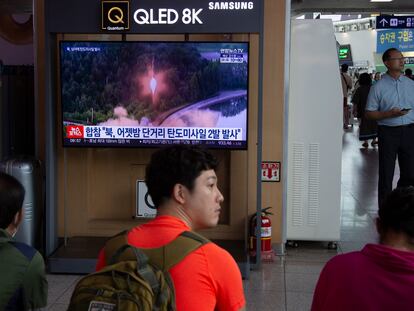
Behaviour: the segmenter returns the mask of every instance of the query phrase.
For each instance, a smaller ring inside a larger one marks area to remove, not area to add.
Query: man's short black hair
[[[12,223],[13,219],[17,212],[21,210],[23,204],[25,193],[24,187],[13,177],[7,174],[0,172],[0,228],[5,229]]]
[[[342,64],[341,67],[341,71],[343,72],[347,72],[349,67],[348,64]]]
[[[398,49],[394,48],[390,48],[388,49],[384,52],[382,56],[382,60],[384,63],[390,59],[391,57],[391,52],[395,51],[400,52]]]
[[[411,76],[412,74],[412,70],[409,68],[408,67],[405,71],[405,75],[407,76]]]
[[[156,208],[157,208],[165,201],[171,198],[172,192],[175,185],[179,183],[185,186],[192,192],[195,180],[203,171],[217,168],[218,162],[214,156],[206,150],[199,147],[179,145],[171,147],[164,148],[157,151],[152,155],[150,162],[146,168],[146,175],[145,179],[149,194]]]
[[[372,84],[372,82],[371,75],[367,73],[362,73],[359,77],[358,82],[359,80],[359,85],[362,86],[368,86]]]
[[[411,187],[405,187],[397,188],[390,193],[380,207],[378,213],[381,226],[381,230],[385,235],[388,230],[398,233],[402,233],[406,234],[408,238],[414,242],[414,187],[410,186]]]

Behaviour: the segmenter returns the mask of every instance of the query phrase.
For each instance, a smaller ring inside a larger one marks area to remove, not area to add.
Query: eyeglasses
[[[402,57],[398,58],[390,58],[387,60],[391,61],[395,60],[402,61],[400,60],[404,61],[405,59],[405,57]]]

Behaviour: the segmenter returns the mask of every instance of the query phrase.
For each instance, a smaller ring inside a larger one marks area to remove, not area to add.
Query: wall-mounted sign
[[[260,33],[262,25],[263,0],[230,1],[186,0],[175,1],[167,0],[106,0],[96,1],[74,0],[45,0],[46,31],[56,33],[91,33],[115,31],[133,33],[158,33],[162,34],[177,33]],[[125,8],[129,6],[129,14]],[[129,27],[127,26],[129,17]]]
[[[390,29],[409,28],[414,28],[414,16],[385,16],[381,15],[376,17],[376,28],[379,29]]]
[[[352,65],[352,59],[351,46],[348,44],[344,45],[340,45],[338,49],[338,53],[339,63],[342,64],[347,63],[348,65]]]
[[[129,1],[109,1],[105,0],[101,2],[102,8],[102,30],[113,31],[122,31],[129,30],[130,27],[129,22]]]
[[[137,180],[136,183],[136,213],[135,217],[138,218],[154,218],[156,215],[156,209],[153,208],[153,203],[151,197],[149,196],[147,187],[144,180]]]
[[[340,46],[339,51],[339,59],[342,60],[352,60],[351,54],[350,45],[342,45],[344,46]]]
[[[262,169],[261,180],[264,182],[280,182],[280,162],[269,162],[265,161],[267,162],[262,162]]]
[[[414,57],[405,57],[404,62],[406,64],[414,64]]]
[[[390,48],[396,48],[402,51],[414,51],[414,40],[413,36],[414,30],[412,29],[396,29],[394,30],[383,30],[377,31],[377,53],[382,53]]]

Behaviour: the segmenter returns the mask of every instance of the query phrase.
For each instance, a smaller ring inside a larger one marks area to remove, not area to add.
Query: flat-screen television
[[[120,41],[115,42],[69,41],[60,41],[60,76],[63,137],[63,146],[110,147],[155,147],[178,144],[201,145],[211,148],[247,149],[248,85],[248,42],[142,42]]]

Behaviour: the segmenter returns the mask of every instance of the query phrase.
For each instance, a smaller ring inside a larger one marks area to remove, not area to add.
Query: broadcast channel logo
[[[73,125],[70,125],[66,126],[66,137],[69,138],[83,138],[84,132],[83,126]]]

